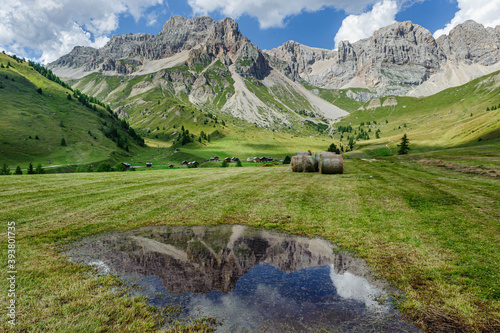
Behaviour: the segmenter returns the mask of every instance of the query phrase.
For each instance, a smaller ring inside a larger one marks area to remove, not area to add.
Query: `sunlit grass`
[[[286,166],[265,168],[225,168],[158,170],[141,172],[6,176],[1,178],[0,211],[5,221],[15,220],[18,234],[19,256],[18,329],[30,331],[94,331],[153,331],[159,320],[143,299],[130,299],[110,292],[118,286],[115,280],[88,274],[87,270],[67,262],[59,253],[61,247],[84,236],[106,231],[130,229],[148,225],[242,224],[273,229],[299,235],[322,237],[366,259],[378,275],[385,278],[406,295],[399,302],[399,308],[418,325],[432,332],[449,324],[456,330],[485,331],[499,329],[499,298],[500,192],[497,178],[473,175],[415,162],[412,158],[389,158],[377,161],[345,160],[345,174],[331,175],[286,173]],[[6,247],[5,237],[0,246]],[[4,304],[6,294],[0,295]],[[5,278],[0,286],[5,289]]]

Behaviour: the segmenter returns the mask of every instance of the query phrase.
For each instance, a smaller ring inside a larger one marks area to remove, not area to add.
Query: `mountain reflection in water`
[[[314,331],[323,328],[339,331],[366,331],[381,330],[399,332],[403,330],[414,331],[414,327],[404,322],[388,302],[376,301],[387,298],[383,283],[370,278],[368,266],[361,259],[333,252],[333,246],[325,240],[286,235],[240,226],[221,226],[173,227],[147,227],[133,230],[89,237],[78,243],[67,253],[75,261],[93,265],[100,273],[113,274],[128,280],[132,279],[142,287],[138,292],[147,297],[152,305],[162,307],[168,305],[181,305],[184,316],[212,316],[224,321],[220,331],[260,331],[275,332],[292,330],[301,331]]]

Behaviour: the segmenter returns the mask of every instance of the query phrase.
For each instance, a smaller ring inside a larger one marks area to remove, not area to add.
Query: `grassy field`
[[[114,293],[120,283],[110,277],[96,277],[86,268],[69,263],[60,253],[67,244],[94,233],[153,225],[241,224],[278,230],[298,235],[319,236],[366,259],[378,276],[385,278],[405,295],[396,299],[398,308],[418,326],[428,331],[475,331],[492,332],[500,330],[500,184],[497,177],[484,173],[471,173],[465,168],[450,168],[422,161],[448,161],[473,167],[483,164],[497,173],[500,154],[497,143],[474,147],[476,153],[466,157],[454,150],[399,157],[385,157],[377,160],[345,159],[344,175],[299,174],[283,172],[287,167],[200,168],[196,169],[152,170],[141,172],[26,175],[0,177],[0,207],[3,235],[0,248],[7,249],[6,229],[9,221],[16,222],[17,298],[17,322],[14,331],[23,332],[53,331],[57,332],[156,331],[161,317],[140,298],[130,298]],[[6,251],[2,249],[0,302],[4,308],[7,301],[7,264]],[[6,321],[2,319],[1,328],[11,330]]]

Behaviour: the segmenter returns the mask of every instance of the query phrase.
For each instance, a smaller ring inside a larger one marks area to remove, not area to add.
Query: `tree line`
[[[10,168],[9,167],[5,162],[0,170],[0,175],[9,175],[13,174],[18,175],[22,175],[23,173],[22,169],[18,165],[16,168],[14,172],[12,173]],[[29,163],[29,165],[27,169],[26,174],[44,174],[45,172],[41,164],[38,164],[36,168],[33,167],[32,163]]]

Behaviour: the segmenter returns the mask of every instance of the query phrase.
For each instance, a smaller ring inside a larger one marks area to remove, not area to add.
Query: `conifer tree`
[[[27,174],[35,174],[35,171],[34,171],[32,163],[30,163],[27,171]]]
[[[64,138],[64,136],[61,141],[61,146],[67,146],[66,142]]]
[[[22,171],[20,167],[21,166],[17,166],[15,172],[16,175],[22,175]]]
[[[0,171],[0,175],[9,175],[11,174],[10,169],[6,163],[4,163]]]
[[[355,144],[354,139],[354,137],[350,137],[349,139],[348,146],[350,151],[352,151]]]
[[[333,142],[329,147],[327,151],[329,152],[333,152],[337,154],[340,154],[340,150]]]
[[[41,164],[38,164],[36,168],[36,174],[44,174],[45,172],[45,171],[42,166]]]
[[[401,144],[396,145],[399,147],[398,153],[399,155],[408,154],[408,152],[410,149],[409,144],[409,140],[407,137],[406,132],[401,139]]]

